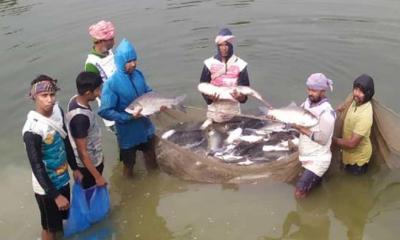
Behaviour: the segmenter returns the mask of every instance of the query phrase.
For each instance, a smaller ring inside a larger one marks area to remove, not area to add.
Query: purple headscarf
[[[306,82],[307,87],[317,90],[325,90],[330,89],[332,92],[333,90],[333,82],[332,80],[327,78],[324,74],[320,73],[314,73],[309,76]]]

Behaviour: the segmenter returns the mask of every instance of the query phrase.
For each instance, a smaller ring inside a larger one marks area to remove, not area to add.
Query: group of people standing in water
[[[32,168],[32,186],[40,210],[42,229],[42,239],[56,239],[56,233],[63,230],[62,220],[66,218],[70,204],[70,191],[68,165],[73,171],[73,177],[85,188],[106,186],[107,182],[103,176],[104,158],[102,150],[101,129],[96,120],[97,116],[90,106],[91,102],[97,101],[99,105],[98,115],[102,117],[107,128],[115,133],[119,148],[119,157],[123,164],[123,176],[132,177],[138,149],[143,152],[147,170],[157,168],[155,149],[155,128],[150,119],[141,115],[140,111],[133,114],[125,113],[125,108],[138,97],[152,90],[141,71],[137,69],[137,55],[133,44],[126,39],[122,39],[114,53],[112,49],[114,45],[115,29],[113,23],[106,21],[101,21],[89,27],[89,33],[93,41],[93,47],[86,60],[83,72],[79,73],[76,79],[77,94],[70,99],[65,114],[56,102],[57,80],[43,74],[32,80],[29,95],[35,104],[35,109],[29,112],[22,133],[29,161]],[[313,73],[306,79],[307,97],[302,106],[319,118],[319,124],[311,128],[293,125],[300,132],[299,151],[299,160],[305,169],[296,185],[295,196],[303,199],[314,186],[318,184],[330,165],[332,154],[330,148],[332,143],[343,149],[343,162],[347,171],[356,174],[362,174],[366,172],[372,150],[369,138],[372,122],[372,106],[370,101],[374,93],[373,79],[367,75],[362,75],[355,80],[353,86],[353,101],[347,111],[344,125],[342,138],[332,137],[336,115],[325,93],[332,89],[333,81],[321,73]],[[218,54],[205,60],[199,82],[208,82],[216,86],[230,87],[250,85],[246,62],[234,54],[233,47],[234,34],[225,27],[218,34],[215,39]],[[207,117],[217,123],[229,121],[235,114],[240,114],[240,104],[246,102],[247,96],[233,91],[232,96],[235,101],[219,99],[219,95],[203,95],[208,107]],[[344,111],[343,107],[336,110]]]
[[[329,168],[332,156],[331,147],[332,143],[343,150],[342,160],[346,170],[355,175],[363,174],[367,171],[368,163],[372,154],[372,146],[369,138],[373,121],[373,113],[372,106],[370,101],[374,94],[374,82],[371,76],[363,74],[356,78],[353,83],[353,100],[346,113],[343,130],[342,138],[333,137],[336,113],[345,111],[345,103],[335,110],[331,105],[327,97],[327,91],[333,91],[333,81],[329,79],[322,73],[313,73],[306,80],[307,99],[300,105],[319,119],[318,124],[310,128],[296,125],[290,126],[300,131],[299,152],[299,159],[304,170],[296,185],[295,198],[304,198],[312,188],[320,183],[323,175]],[[225,28],[219,32],[215,40],[218,51],[216,55],[205,60],[200,82],[208,82],[216,86],[226,87],[245,86],[250,86],[246,62],[234,54],[233,47],[234,36],[230,30]],[[233,118],[236,114],[240,114],[240,103],[246,103],[247,97],[233,91],[232,97],[237,101],[221,100],[218,95],[203,95],[208,107],[207,117],[216,122],[226,122]]]

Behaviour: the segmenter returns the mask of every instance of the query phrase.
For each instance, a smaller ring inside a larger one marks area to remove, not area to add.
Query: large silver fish
[[[235,91],[238,93],[243,94],[241,95],[251,96],[261,101],[270,108],[270,104],[265,101],[262,96],[258,92],[251,88],[246,86],[226,87],[221,87],[208,83],[200,83],[198,86],[198,90],[202,93],[209,96],[218,95],[220,100],[229,100],[236,101],[236,99],[234,99],[232,95]]]
[[[149,92],[135,99],[125,110],[127,112],[131,114],[138,113],[141,109],[141,115],[146,116],[159,112],[162,106],[169,108],[175,108],[185,112],[184,105],[183,107],[182,103],[186,96],[186,95],[179,96],[174,98],[168,98],[161,95],[155,92]]]
[[[290,124],[294,124],[305,127],[310,127],[314,126],[319,123],[318,122],[318,118],[317,117],[307,110],[303,108],[298,106],[294,103],[292,103],[286,107],[273,109],[268,109],[261,107],[260,108],[261,111],[268,116],[272,116],[275,120],[285,123]]]

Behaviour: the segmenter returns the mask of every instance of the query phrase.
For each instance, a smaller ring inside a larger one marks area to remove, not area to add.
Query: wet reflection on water
[[[110,195],[113,200],[113,210],[112,215],[113,221],[116,227],[116,235],[117,239],[151,239],[157,236],[157,239],[173,239],[173,233],[167,228],[165,219],[158,213],[159,202],[162,197],[171,193],[185,191],[185,184],[176,184],[174,180],[168,180],[168,176],[157,171],[149,173],[142,171],[137,171],[134,179],[127,179],[121,176],[119,167],[116,167],[110,179],[113,183],[110,189]]]
[[[269,240],[288,239],[329,239],[330,229],[329,205],[326,191],[323,189],[319,189],[317,193],[304,200],[297,201],[295,210],[290,211],[286,216],[281,227],[281,234],[277,237],[268,236],[261,239]]]

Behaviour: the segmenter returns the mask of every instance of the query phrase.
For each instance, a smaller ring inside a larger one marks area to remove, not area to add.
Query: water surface
[[[187,105],[204,106],[203,98],[195,91],[202,66],[202,61],[215,53],[214,38],[220,28],[229,26],[237,37],[234,52],[248,62],[251,85],[277,107],[295,101],[299,103],[305,99],[304,81],[312,72],[322,72],[335,81],[335,91],[330,95],[333,105],[340,103],[351,90],[353,79],[361,73],[368,73],[376,79],[376,98],[399,113],[398,97],[400,65],[400,2],[387,0],[285,1],[226,0],[212,1],[164,0],[131,1],[79,0],[59,1],[41,0],[0,0],[0,78],[2,83],[0,98],[1,133],[0,146],[2,167],[0,171],[1,181],[0,235],[2,239],[37,239],[40,233],[38,212],[31,188],[31,174],[21,138],[21,129],[27,113],[34,105],[26,98],[30,81],[38,74],[45,73],[58,79],[62,90],[57,98],[64,107],[74,92],[75,77],[81,70],[91,44],[87,31],[89,25],[101,19],[112,20],[117,28],[117,41],[124,37],[133,41],[139,56],[139,66],[155,90],[172,94],[188,93]],[[293,198],[293,185],[281,183],[262,183],[254,185],[236,185],[202,184],[183,181],[160,172],[148,174],[140,163],[135,170],[136,177],[130,181],[121,177],[121,167],[116,160],[117,149],[113,135],[104,132],[106,162],[105,174],[109,180],[112,203],[112,212],[109,218],[75,239],[86,239],[94,234],[100,239],[329,239],[397,239],[400,232],[397,227],[400,204],[399,172],[373,167],[367,176],[357,178],[343,174],[329,177],[306,201],[296,202]],[[256,108],[256,101],[249,101],[243,109]]]

